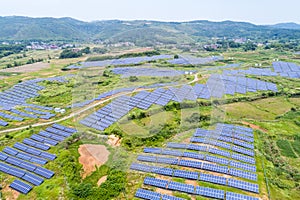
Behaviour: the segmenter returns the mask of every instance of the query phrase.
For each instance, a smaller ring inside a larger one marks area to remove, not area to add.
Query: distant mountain
[[[103,21],[85,22],[69,18],[35,18],[12,16],[10,17],[0,17],[0,40],[75,40],[82,41],[101,40],[109,42],[133,42],[138,45],[145,46],[153,44],[174,44],[179,43],[183,44],[195,42],[208,38],[216,37],[221,38],[225,37],[230,38],[243,38],[267,40],[268,39],[293,38],[300,38],[300,30],[295,29],[295,24],[289,28],[278,26],[260,26],[249,23],[228,21],[220,22],[212,22],[203,20],[187,22],[170,22],[148,21],[139,20],[137,21],[131,21],[111,20]]]
[[[294,23],[281,23],[273,25],[271,27],[283,29],[289,29],[300,30],[300,24]]]

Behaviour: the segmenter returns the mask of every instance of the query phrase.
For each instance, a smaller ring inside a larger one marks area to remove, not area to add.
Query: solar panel
[[[255,159],[252,157],[245,156],[240,154],[232,153],[232,156],[231,156],[233,159],[245,162],[252,164],[256,165],[255,164]]]
[[[221,190],[210,188],[198,186],[196,186],[196,190],[195,194],[208,197],[213,198],[220,199],[224,199],[225,197],[225,192],[222,190]]]
[[[185,149],[186,149],[187,144],[175,143],[169,143],[168,142],[167,147],[170,148]]]
[[[140,155],[137,157],[137,160],[147,162],[154,162],[154,164],[157,160],[158,159],[154,156],[150,156]]]
[[[50,148],[50,147],[46,145],[35,141],[27,138],[26,137],[23,141],[24,144],[34,147],[38,149],[45,150],[49,150]]]
[[[168,188],[169,190],[173,190],[187,193],[194,194],[195,190],[195,187],[192,185],[190,185],[182,183],[175,182],[171,181],[170,183],[169,181]]]
[[[160,200],[161,196],[162,195],[156,192],[150,191],[143,189],[139,188],[135,194],[135,198],[136,197],[149,200]]]
[[[229,171],[229,173],[230,175],[243,178],[255,181],[257,181],[257,174],[252,173],[243,171],[241,170],[236,169],[232,168]]]
[[[170,150],[164,149],[163,151],[162,149],[162,154],[165,155],[179,156],[180,158],[183,154],[184,153],[180,151]]]
[[[9,187],[19,192],[24,194],[28,194],[32,189],[32,185],[31,187],[30,185],[23,182],[19,180],[14,180],[10,185]]]
[[[200,173],[200,177],[199,180],[202,181],[214,183],[222,185],[226,185],[226,178],[224,177],[217,176],[209,174]]]
[[[164,194],[163,196],[162,194],[162,200],[185,200],[182,198],[176,197]]]
[[[255,184],[239,180],[235,180],[235,179],[228,178],[228,186],[233,187],[247,191],[253,192],[255,193],[259,193],[259,188],[258,184]]]
[[[35,173],[48,179],[52,178],[54,176],[54,172],[51,171],[47,169],[39,167],[38,167],[34,170],[34,174]]]
[[[151,166],[146,165],[142,164],[132,163],[130,167],[131,170],[135,170],[145,172],[151,172],[152,168]]]
[[[229,173],[228,172],[228,168],[227,166],[223,166],[206,163],[203,163],[202,168],[202,169],[210,171],[217,172],[225,174]]]
[[[150,153],[157,154],[161,154],[162,149],[158,148],[150,148],[146,147],[145,149],[144,147],[144,153]]]
[[[169,176],[173,176],[173,169],[167,168],[155,167],[156,166],[152,167],[152,168],[151,172],[157,174]]]
[[[249,150],[241,147],[235,146],[234,147],[233,145],[232,150],[237,152],[240,153],[250,156],[254,157],[255,155],[253,150]]]
[[[259,198],[254,197],[246,195],[236,193],[230,192],[226,192],[226,200],[259,200]]]
[[[146,177],[144,180],[144,184],[147,185],[149,185],[162,188],[166,188],[168,183],[168,181],[166,180],[158,179],[150,177]]]
[[[254,165],[250,165],[248,164],[235,161],[230,161],[230,166],[237,168],[238,168],[248,171],[256,172],[256,166]]]
[[[211,162],[217,163],[219,164],[228,165],[229,161],[228,159],[216,157],[216,156],[207,155],[205,160]]]
[[[24,180],[36,186],[37,186],[41,185],[44,181],[44,179],[40,177],[30,173],[26,173],[22,178]]]
[[[192,168],[201,169],[202,167],[202,162],[197,161],[187,160],[181,159],[179,163],[178,164],[179,166],[183,166]]]
[[[176,158],[160,157],[157,157],[157,163],[161,163],[173,165],[177,165],[178,163],[178,159]]]
[[[182,170],[174,170],[174,177],[178,177],[188,179],[194,180],[198,180],[199,174],[198,172],[194,172]]]
[[[205,156],[206,155],[197,153],[191,152],[184,152],[183,157],[185,157],[201,160],[205,160]]]

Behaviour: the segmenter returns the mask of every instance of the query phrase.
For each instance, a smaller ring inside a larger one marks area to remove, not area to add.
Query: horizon
[[[275,25],[280,24],[287,24],[291,23],[295,24],[300,25],[300,23],[295,22],[293,21],[279,22],[271,24],[257,24],[252,22],[246,21],[225,20],[215,21],[216,20],[202,19],[195,19],[187,21],[175,21],[165,20],[139,19],[127,19],[129,20],[123,19],[100,19],[96,19],[91,21],[79,19],[69,16],[58,17],[46,16],[42,17],[44,16],[33,17],[31,16],[13,15],[8,15],[6,16],[0,16],[0,17],[4,18],[13,17],[20,17],[36,19],[50,18],[55,19],[60,19],[69,18],[80,21],[88,23],[96,22],[101,21],[143,21],[163,22],[170,23],[174,22],[183,23],[201,21],[207,21],[216,23],[227,22],[247,23],[248,23],[261,26]]]
[[[186,1],[175,0],[171,2],[155,0],[148,2],[137,0],[117,1],[119,0],[103,1],[87,0],[83,2],[76,2],[69,0],[60,1],[60,0],[43,1],[33,0],[13,0],[1,2],[0,13],[4,16],[26,16],[35,18],[46,17],[51,17],[55,18],[68,17],[87,22],[97,21],[112,20],[116,19],[124,21],[139,20],[171,22],[181,22],[201,20],[206,20],[215,22],[226,21],[246,22],[258,25],[269,25],[281,23],[295,23],[300,24],[300,20],[298,10],[300,6],[300,2],[296,2],[292,0],[287,0],[283,2],[275,2],[271,0],[266,0],[262,2],[259,0],[254,0],[250,2],[243,2],[236,0],[229,0],[225,2],[222,0],[205,0],[201,1],[193,0],[184,0]]]

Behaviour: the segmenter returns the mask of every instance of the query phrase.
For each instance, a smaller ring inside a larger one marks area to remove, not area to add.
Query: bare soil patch
[[[121,142],[121,139],[118,137],[114,135],[110,135],[108,138],[107,144],[108,144],[114,147],[120,146]]]
[[[84,173],[83,171],[82,176],[84,178],[92,173],[92,172],[96,170],[96,167],[100,167],[102,165],[106,162],[107,162],[110,152],[108,151],[104,145],[87,144],[81,145],[80,144],[78,151],[80,155],[79,160],[79,161],[83,166]]]
[[[156,188],[156,192],[161,193],[159,194],[171,195],[172,197],[172,191],[171,190],[167,190],[160,188]]]
[[[261,127],[254,124],[252,124],[248,122],[243,121],[242,123],[245,125],[247,125],[251,127],[252,129],[256,129],[266,133],[268,131],[265,129],[261,128]]]
[[[102,177],[98,180],[97,185],[99,186],[107,180],[107,176],[104,176]]]
[[[7,185],[8,186],[4,187],[2,191],[4,192],[2,193],[11,194],[8,196],[6,196],[6,200],[14,200],[18,199],[18,198],[20,194],[20,193],[12,189]]]
[[[34,72],[38,71],[42,69],[48,68],[51,65],[48,63],[39,62],[37,63],[24,65],[16,67],[10,68],[8,68],[0,70],[0,72],[6,72],[17,73],[21,73]]]

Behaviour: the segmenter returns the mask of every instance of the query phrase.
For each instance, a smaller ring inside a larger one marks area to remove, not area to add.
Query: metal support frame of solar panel
[[[145,185],[149,185],[161,188],[165,188],[164,189],[167,187],[168,181],[166,180],[158,179],[150,177],[146,177],[144,180],[143,184]]]
[[[230,192],[226,192],[226,200],[259,200],[259,198],[246,195],[236,193]]]
[[[225,194],[224,190],[221,190],[210,188],[198,186],[196,186],[196,189],[195,194],[198,195],[199,195],[212,198],[219,199],[223,199],[225,198]]]

